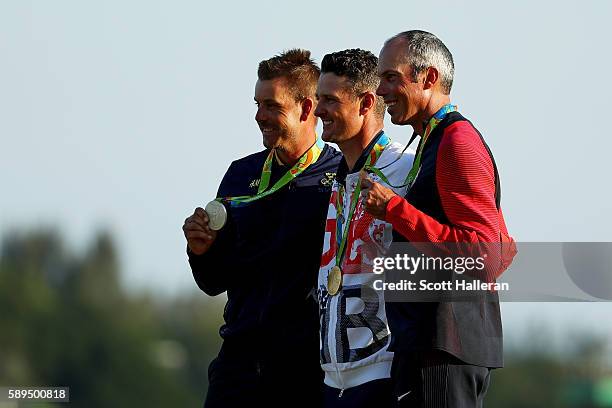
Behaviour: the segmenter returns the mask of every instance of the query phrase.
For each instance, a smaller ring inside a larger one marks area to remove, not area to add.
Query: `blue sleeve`
[[[229,287],[231,283],[229,278],[231,274],[228,267],[232,259],[233,245],[235,241],[235,229],[230,217],[227,224],[218,232],[216,240],[205,254],[199,255],[194,255],[187,247],[187,252],[193,276],[199,288],[207,294],[211,296],[215,296],[226,291]],[[226,197],[231,195],[231,181],[235,166],[235,161],[226,172],[220,185],[217,193],[217,197]]]

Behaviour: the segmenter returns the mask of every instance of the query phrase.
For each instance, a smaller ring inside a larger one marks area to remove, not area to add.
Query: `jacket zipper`
[[[333,356],[331,358],[333,364],[339,380],[341,388],[338,398],[342,397],[344,390],[344,382],[338,366],[337,356],[336,341],[333,341]],[[338,323],[337,320],[338,301],[338,297],[334,296],[332,299],[333,307],[331,316],[334,324],[329,326],[335,328]],[[330,350],[332,350],[332,345],[330,344]],[[334,340],[335,338],[335,330],[334,328]],[[331,343],[331,339],[327,340]]]
[[[338,398],[342,398],[345,388],[343,378],[338,367],[337,354],[337,348],[336,350],[337,341],[335,341],[333,345],[334,354],[332,359],[341,387],[339,395],[338,393]],[[339,296],[334,296],[333,300],[334,306],[334,312],[332,316],[334,324],[329,326],[334,328],[334,340],[336,331],[335,328],[337,325],[338,306]],[[343,198],[343,207],[347,209],[347,197],[350,206],[350,197],[352,196],[354,188],[349,191],[346,188],[345,195]],[[346,186],[353,185],[352,180],[350,185],[349,182],[349,175],[347,175],[347,179],[345,180]],[[344,222],[349,222],[352,220],[346,219]]]

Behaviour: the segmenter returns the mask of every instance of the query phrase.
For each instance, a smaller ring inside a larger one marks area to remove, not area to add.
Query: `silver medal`
[[[213,230],[217,231],[221,229],[225,224],[227,220],[227,211],[224,205],[218,201],[214,200],[206,204],[205,210],[208,215],[209,221],[209,227]]]

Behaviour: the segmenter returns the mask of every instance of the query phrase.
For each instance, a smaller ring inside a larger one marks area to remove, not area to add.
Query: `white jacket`
[[[380,277],[370,272],[362,272],[362,264],[371,265],[374,257],[383,255],[392,243],[392,226],[387,222],[374,218],[364,210],[359,198],[352,218],[341,267],[343,274],[341,291],[333,297],[327,293],[327,275],[336,262],[336,201],[338,193],[338,182],[334,180],[327,217],[322,257],[318,278],[317,295],[320,313],[320,357],[326,385],[343,390],[377,379],[389,377],[393,353],[387,350],[390,334],[385,312],[385,304],[382,291],[374,291],[371,287],[374,280]],[[382,171],[392,185],[401,186],[410,170],[414,157],[414,151],[408,150],[402,154],[403,146],[397,143],[389,143],[374,166],[378,168],[391,164]],[[347,174],[343,206],[345,215],[349,212],[351,195],[359,182],[359,172]],[[393,188],[398,195],[405,196],[406,187]],[[369,178],[387,186],[373,173]]]

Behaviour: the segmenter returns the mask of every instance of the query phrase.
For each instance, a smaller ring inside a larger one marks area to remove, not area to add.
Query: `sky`
[[[612,241],[612,194],[609,187],[611,142],[605,120],[611,86],[604,76],[612,70],[610,51],[612,2],[516,1],[358,2],[293,2],[115,1],[51,1],[0,0],[0,208],[0,233],[57,226],[75,248],[85,247],[99,228],[110,230],[118,241],[127,286],[136,290],[145,289],[167,296],[196,290],[186,260],[182,222],[193,210],[214,198],[218,184],[231,161],[262,149],[261,136],[254,120],[253,93],[258,62],[291,47],[308,48],[319,63],[326,53],[348,48],[364,48],[377,54],[386,38],[408,29],[422,29],[438,35],[453,53],[456,68],[452,99],[483,134],[495,156],[502,180],[502,206],[510,232],[518,241]],[[558,327],[578,323],[596,329],[612,310],[611,304],[509,304],[503,304],[504,321],[517,328],[534,313]],[[387,120],[386,130],[393,140],[405,143],[411,134],[410,128],[394,126]]]

